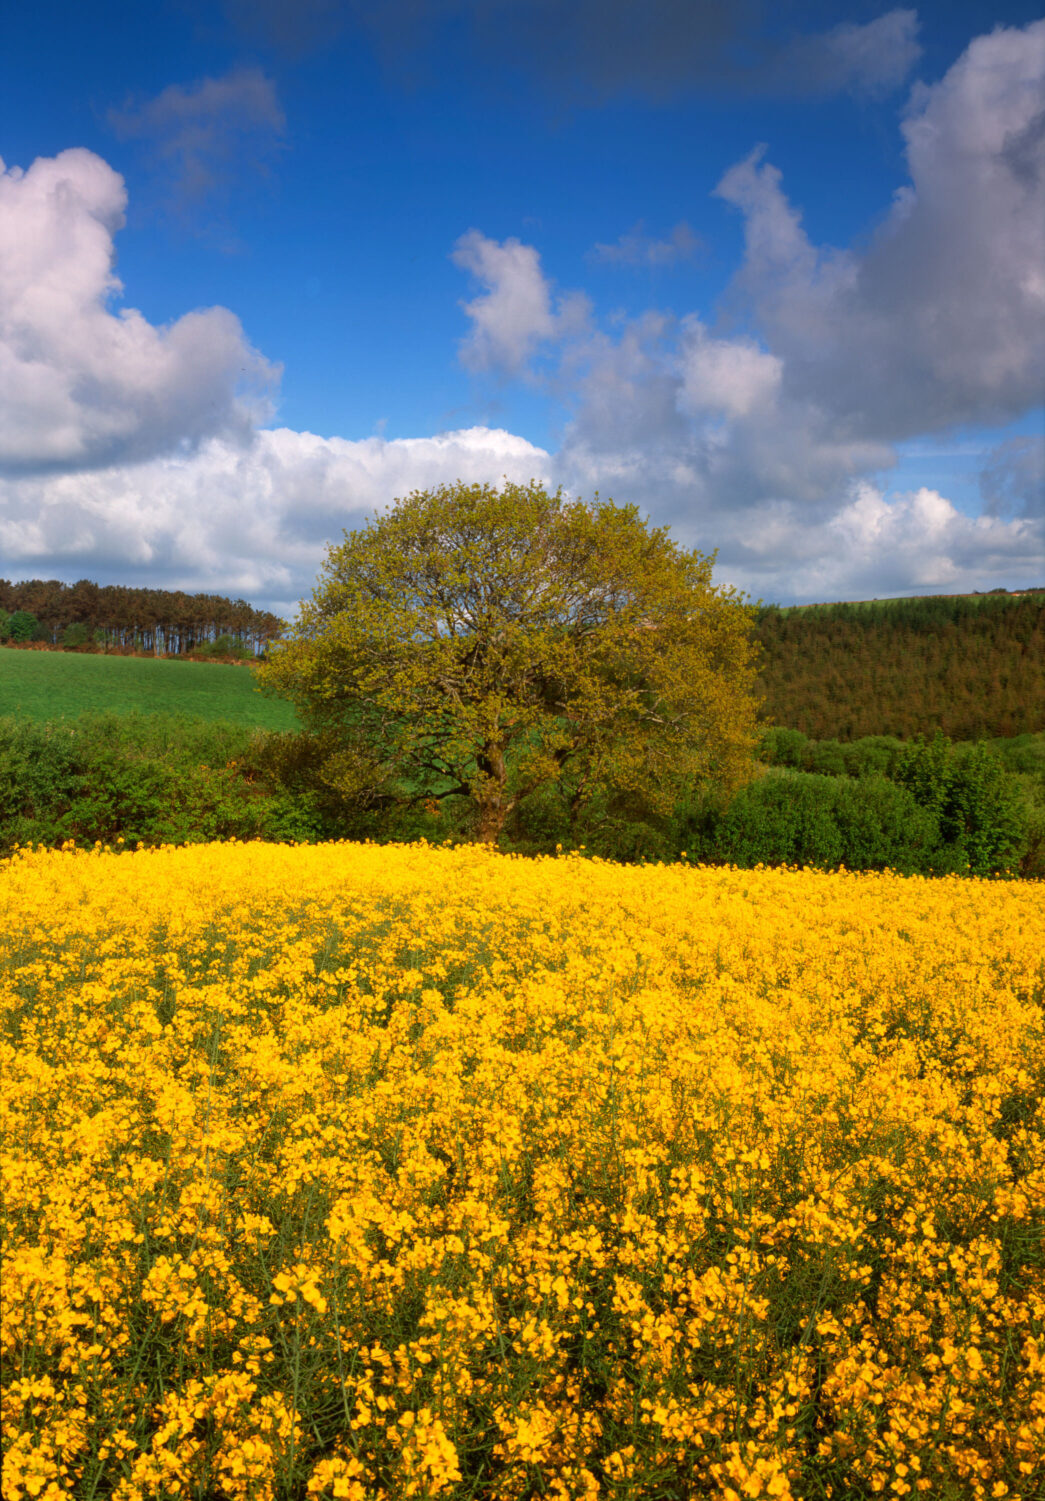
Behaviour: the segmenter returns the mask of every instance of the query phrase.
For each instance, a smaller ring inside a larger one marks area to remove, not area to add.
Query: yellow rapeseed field
[[[3,1049],[3,1497],[224,1498],[651,1498],[1039,1497],[1045,1495],[1045,903],[1040,885],[789,871],[618,867],[581,858],[529,861],[467,848],[236,845],[146,851],[22,853],[0,868]]]

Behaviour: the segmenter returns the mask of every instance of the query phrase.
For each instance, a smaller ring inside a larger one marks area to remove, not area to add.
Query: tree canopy
[[[541,787],[554,782],[574,810],[606,787],[640,799],[654,811],[668,812],[680,793],[709,778],[729,789],[747,777],[755,735],[755,654],[751,611],[735,591],[712,586],[713,556],[683,549],[640,517],[637,507],[606,500],[570,500],[537,484],[492,486],[460,482],[405,497],[330,548],[316,586],[291,629],[257,671],[263,686],[291,698],[304,722],[328,746],[327,778],[361,798],[387,796],[418,802],[463,796],[473,804],[477,837],[494,843],[514,807]]]

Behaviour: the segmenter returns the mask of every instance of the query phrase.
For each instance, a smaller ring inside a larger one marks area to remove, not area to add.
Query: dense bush
[[[90,636],[87,627],[79,622],[73,622],[66,626],[62,632],[61,645],[64,650],[77,651],[88,649],[91,644]]]
[[[906,749],[906,742],[894,736],[881,735],[867,736],[847,743],[836,739],[813,740],[800,730],[772,727],[763,734],[758,750],[759,759],[767,764],[826,775],[859,777],[866,776],[892,776]]]
[[[768,770],[728,802],[703,792],[667,818],[652,811],[636,793],[604,792],[577,811],[556,788],[548,787],[515,816],[507,832],[506,848],[533,855],[580,847],[604,858],[632,862],[680,858],[738,865],[787,864],[925,873],[1019,871],[1026,876],[1045,876],[1045,777],[1035,771],[1012,775],[991,747],[952,747],[942,736],[931,742],[861,742],[840,748],[851,774],[804,771],[794,766],[837,764],[838,743],[818,744],[792,732],[773,731],[771,743],[779,760],[790,755],[791,765]],[[351,802],[330,777],[329,748],[312,735],[267,733],[169,715],[94,715],[45,727],[0,718],[0,851],[21,844],[95,843],[178,844],[224,839],[306,840],[331,839],[463,841],[472,837],[472,820],[465,800],[420,801],[410,808],[379,799]],[[877,755],[895,766],[893,781],[874,770]],[[1036,764],[1031,744],[1016,764]]]
[[[931,812],[939,824],[941,850],[940,861],[945,868],[947,857],[953,862],[951,868],[982,876],[1017,864],[1027,841],[1026,813],[1018,790],[1001,763],[985,744],[955,747],[939,733],[931,741],[917,740],[905,753],[895,773],[897,783],[911,791],[921,807]]]
[[[847,746],[836,741],[814,742],[794,731],[772,730],[764,737],[760,753],[779,768],[750,785],[725,808],[709,803],[689,812],[687,849],[705,859],[726,859],[741,865],[789,863],[930,873],[966,872],[977,875],[1019,870],[1026,875],[1039,875],[1045,840],[1032,791],[1007,772],[1001,758],[985,745],[954,746],[943,736],[907,744],[887,737],[870,737]]]
[[[34,615],[27,611],[22,609],[14,611],[8,618],[6,624],[8,639],[17,644],[23,644],[39,638],[39,623]]]
[[[879,776],[855,780],[799,772],[771,773],[750,784],[722,808],[710,799],[694,805],[680,820],[679,834],[690,859],[727,862],[743,866],[789,864],[826,868],[889,869],[907,873],[931,871],[939,843],[939,825],[931,812],[919,806],[911,792]]]
[[[1017,774],[1045,776],[1045,733],[1022,735],[1008,739],[997,739],[986,742],[1008,772]]]
[[[242,728],[167,716],[89,715],[71,722],[45,726],[0,718],[0,850],[16,845],[111,842],[148,845],[193,843],[230,838],[280,840],[312,839],[329,833],[307,797],[299,797],[262,772],[264,736]]]

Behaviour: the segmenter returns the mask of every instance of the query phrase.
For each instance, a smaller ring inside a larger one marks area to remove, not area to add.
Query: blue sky
[[[231,592],[287,610],[311,585],[325,544],[403,491],[455,478],[531,477],[636,503],[688,545],[719,549],[718,579],[780,602],[1045,583],[1042,513],[1045,27],[1030,4],[730,6],[682,0],[387,0],[380,6],[329,0],[69,4],[43,0],[11,12],[0,71],[0,568],[6,576],[86,577]]]

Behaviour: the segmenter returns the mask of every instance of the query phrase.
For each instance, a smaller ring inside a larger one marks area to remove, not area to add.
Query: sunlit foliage
[[[311,599],[304,602],[292,630],[257,671],[261,685],[292,700],[303,722],[330,751],[325,774],[330,783],[364,804],[383,799],[434,806],[444,798],[471,803],[478,838],[497,843],[510,816],[544,788],[558,787],[574,816],[609,789],[663,816],[698,782],[729,790],[749,779],[756,733],[755,654],[751,640],[752,611],[733,588],[712,585],[714,556],[686,550],[642,518],[636,506],[595,498],[589,502],[506,480],[501,487],[463,482],[411,493],[329,548]]]
[[[669,1498],[1032,1497],[1045,1487],[1044,905],[1031,883],[607,865],[579,858],[524,861],[479,848],[241,845],[143,851],[25,853],[0,868],[4,1106],[3,1440],[5,1497],[228,1498]]]

